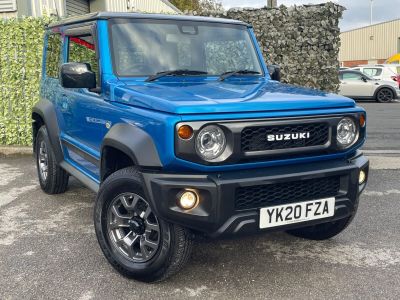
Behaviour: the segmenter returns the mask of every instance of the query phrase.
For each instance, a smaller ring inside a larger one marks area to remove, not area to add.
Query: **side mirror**
[[[369,80],[367,78],[363,76],[362,79],[362,81],[367,82]]]
[[[269,65],[268,68],[269,73],[272,80],[279,81],[281,81],[281,77],[280,66],[278,65]]]
[[[60,74],[60,82],[62,87],[69,88],[86,88],[91,89],[96,88],[96,77],[95,73],[91,69],[90,64],[82,63],[71,62],[69,63],[65,63],[61,65]]]

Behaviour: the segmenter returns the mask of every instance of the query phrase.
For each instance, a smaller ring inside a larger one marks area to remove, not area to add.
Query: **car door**
[[[40,87],[40,95],[42,99],[49,101],[55,106],[57,111],[57,105],[60,99],[62,88],[60,84],[59,77],[60,66],[62,62],[62,55],[63,39],[61,34],[57,29],[53,29],[46,32],[45,41],[45,47],[44,52],[45,59],[44,64],[43,62],[44,67],[42,71],[42,81]],[[64,126],[64,122],[59,118],[57,118],[60,130],[63,130]]]
[[[107,131],[108,122],[105,118],[105,108],[107,104],[101,94],[99,64],[94,33],[94,27],[85,25],[80,28],[74,27],[73,29],[65,31],[64,62],[76,62],[89,64],[91,68],[96,74],[97,88],[93,90],[82,88],[63,88],[61,97],[59,107],[64,123],[64,129],[61,138],[64,150],[68,155],[68,159],[95,178],[99,176],[99,160],[101,143]]]
[[[371,80],[367,80],[367,77],[360,72],[356,72],[346,71],[341,73],[340,78],[340,94],[350,97],[358,98],[369,97],[373,97],[373,84]]]

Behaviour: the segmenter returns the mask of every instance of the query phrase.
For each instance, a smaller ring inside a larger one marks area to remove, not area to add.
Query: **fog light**
[[[189,210],[194,208],[197,206],[199,198],[196,192],[191,190],[185,190],[178,195],[178,204],[181,208],[185,210]]]
[[[365,171],[361,170],[359,174],[359,183],[360,185],[364,183],[366,179],[366,175]]]

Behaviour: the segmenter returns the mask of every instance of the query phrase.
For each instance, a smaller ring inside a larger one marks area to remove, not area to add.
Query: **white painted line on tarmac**
[[[400,169],[400,156],[398,157],[377,156],[367,156],[370,161],[370,167],[371,169],[380,170],[395,170]]]
[[[367,155],[372,154],[400,154],[400,150],[362,150],[363,153]]]
[[[399,194],[400,196],[400,190],[392,189],[394,190],[383,191],[385,192],[375,191],[369,191],[367,190],[363,192],[363,195],[370,196],[384,196],[388,195]]]
[[[353,242],[349,243],[337,243],[330,241],[312,242],[304,240],[296,240],[289,243],[285,242],[271,243],[270,241],[266,242],[262,242],[257,246],[261,251],[272,255],[278,260],[288,263],[292,263],[302,259],[306,259],[313,261],[318,260],[328,264],[343,265],[364,268],[368,267],[375,268],[383,268],[393,267],[398,268],[400,265],[400,251],[396,248],[391,248],[380,246],[371,242],[369,244]]]

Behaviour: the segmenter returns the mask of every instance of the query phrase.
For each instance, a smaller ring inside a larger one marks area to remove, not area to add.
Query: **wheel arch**
[[[39,130],[41,126],[45,125],[47,130],[52,148],[54,152],[57,163],[62,162],[64,158],[60,142],[59,135],[59,128],[57,120],[57,115],[53,103],[47,100],[42,99],[33,107],[31,116],[32,120],[33,149],[35,152],[35,147],[36,137]]]
[[[32,112],[32,138],[33,142],[32,147],[33,145],[33,151],[34,153],[36,149],[35,148],[37,135],[39,130],[45,123],[42,116],[38,113],[36,112]]]
[[[140,168],[162,168],[162,164],[159,157],[158,152],[150,135],[143,130],[136,126],[128,124],[115,124],[109,131],[104,138],[101,147],[100,178],[102,183],[109,175],[118,170],[130,166],[136,166]]]
[[[383,86],[379,86],[376,90],[374,94],[373,98],[376,99],[377,95],[381,90],[386,88],[387,89],[391,90],[393,94],[393,98],[395,99],[397,95],[396,91],[392,86],[386,85],[381,85]]]

